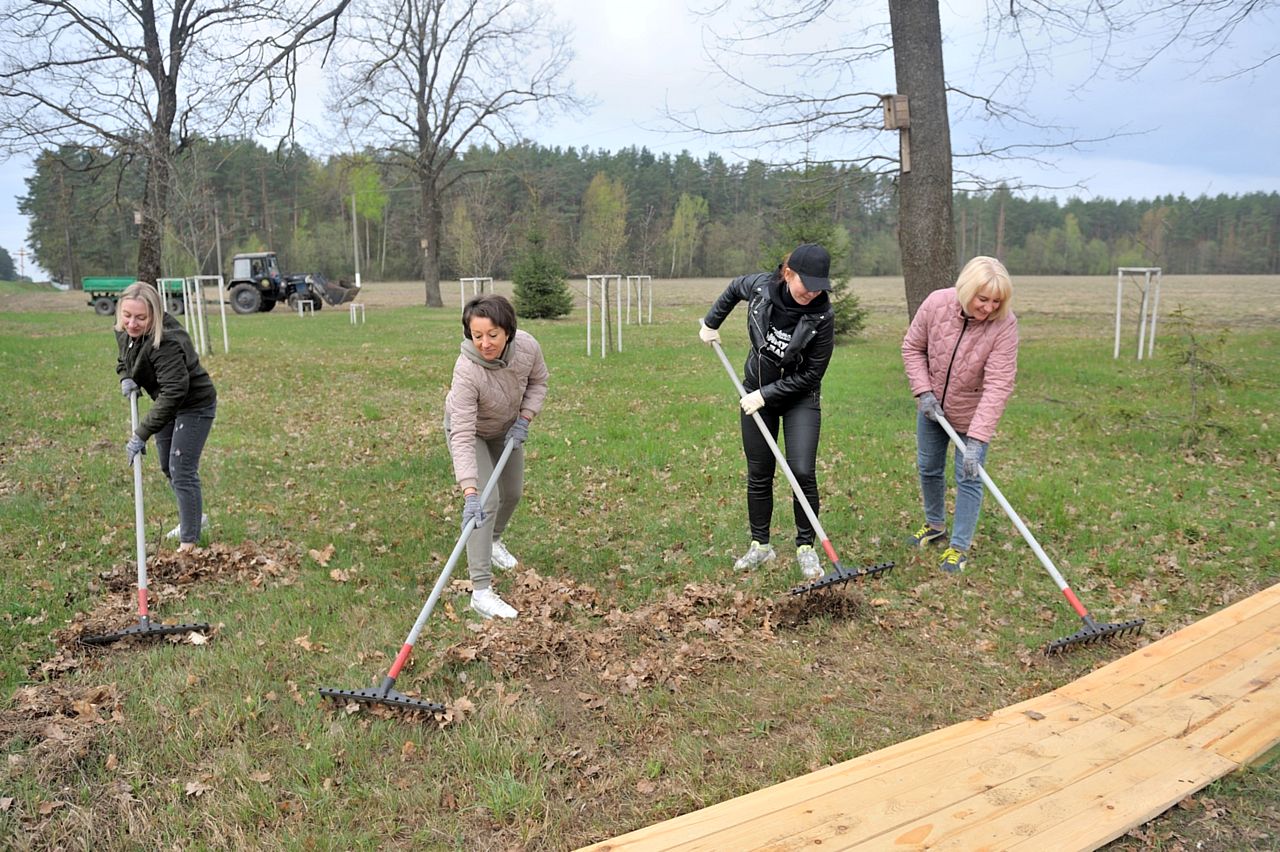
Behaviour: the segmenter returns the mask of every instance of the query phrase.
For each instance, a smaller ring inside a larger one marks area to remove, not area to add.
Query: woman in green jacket
[[[202,510],[202,493],[198,469],[200,458],[215,417],[217,391],[199,359],[187,333],[173,317],[163,312],[158,291],[148,283],[136,282],[125,289],[118,303],[115,330],[119,351],[117,366],[121,392],[126,397],[144,390],[154,401],[125,446],[130,467],[139,453],[144,453],[147,439],[154,435],[163,473],[168,478],[177,500],[180,524],[167,535],[180,540],[179,551],[193,550],[207,519]]]

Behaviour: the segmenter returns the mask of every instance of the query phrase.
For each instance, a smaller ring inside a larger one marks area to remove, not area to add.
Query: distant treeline
[[[605,273],[727,277],[759,268],[798,197],[825,210],[846,250],[848,276],[900,274],[893,180],[847,167],[812,165],[802,170],[773,168],[762,162],[729,163],[720,156],[658,155],[633,147],[614,152],[526,145],[505,149],[471,148],[441,180],[450,183],[444,215],[443,277],[508,276],[535,227],[571,274]],[[276,151],[251,140],[201,140],[187,147],[175,162],[164,257],[169,275],[216,274],[219,239],[225,273],[235,252],[275,249],[287,271],[320,271],[333,278],[350,276],[357,264],[365,280],[419,279],[424,251],[437,250],[421,243],[419,189],[371,154],[318,158],[297,147]],[[957,263],[977,253],[1001,256],[1015,274],[1107,274],[1119,266],[1160,266],[1167,273],[1280,273],[1280,193],[1195,198],[1163,196],[1147,200],[1058,200],[1021,197],[1003,189],[955,196]],[[35,261],[59,280],[76,284],[86,275],[128,275],[136,268],[137,210],[145,175],[110,151],[71,147],[39,156],[19,207],[29,218]]]

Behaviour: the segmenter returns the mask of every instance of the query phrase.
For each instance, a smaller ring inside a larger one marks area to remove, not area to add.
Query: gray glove
[[[981,457],[987,443],[971,437],[966,439],[962,465],[962,471],[967,478],[974,479],[979,478],[979,472],[981,465]]]
[[[145,440],[133,433],[126,444],[126,450],[129,467],[132,467],[137,456],[141,454],[145,454]]]
[[[127,398],[132,394],[139,392],[139,387],[135,381],[129,377],[124,377],[121,381],[120,386],[121,392],[123,397]]]
[[[506,434],[505,439],[506,442],[514,441],[516,449],[521,447],[528,437],[528,433],[530,421],[521,415],[515,422]]]
[[[927,391],[917,396],[917,406],[919,413],[923,414],[927,419],[936,420],[935,415],[941,410],[937,399],[931,391]]]
[[[464,506],[462,514],[462,523],[465,528],[468,522],[474,520],[476,526],[483,524],[487,517],[482,509],[479,494],[473,493],[464,496]]]

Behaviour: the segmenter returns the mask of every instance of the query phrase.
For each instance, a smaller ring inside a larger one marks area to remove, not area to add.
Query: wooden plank
[[[1187,744],[1167,741],[1147,755],[1109,768],[1094,778],[1056,794],[1055,798],[1076,803],[1071,816],[1050,825],[1029,825],[1021,830],[1034,833],[1017,842],[1011,841],[1020,834],[1005,834],[998,845],[1002,849],[1038,852],[1048,849],[1093,850],[1159,815],[1184,798],[1234,770],[1235,763]]]
[[[1112,711],[1180,677],[1280,624],[1280,583],[1257,596],[1263,601],[1242,606],[1253,598],[1224,610],[1059,688],[1057,692],[1105,711]]]
[[[1185,673],[1182,677],[1164,684],[1117,710],[1115,715],[1132,722],[1160,728],[1172,737],[1184,735],[1248,694],[1263,687],[1280,675],[1280,626],[1228,651],[1219,657]]]
[[[1095,848],[1158,814],[1182,798],[1270,749],[1280,737],[1280,588],[1279,584],[1046,695],[792,780],[584,848],[592,850],[745,850],[848,849],[860,843],[872,848]]]
[[[705,848],[717,848],[718,836],[753,816],[781,818],[788,810],[805,810],[810,800],[827,792],[840,791],[914,765],[932,765],[933,760],[977,743],[1000,740],[1010,729],[1028,742],[1034,742],[1039,736],[1028,736],[1027,725],[1035,714],[1065,730],[1101,717],[1096,710],[1064,697],[1049,693],[998,710],[985,718],[958,723],[807,774],[658,823],[581,849],[596,852],[617,849],[639,852],[649,849],[700,848],[688,845],[704,837],[717,838]]]
[[[1134,746],[1119,760],[1111,762],[1105,752],[1071,755],[1042,775],[1029,779],[1022,789],[994,790],[1001,795],[998,807],[989,807],[979,798],[971,810],[934,814],[900,830],[851,848],[837,843],[834,848],[874,849],[878,848],[948,850],[1007,849],[1023,842],[1036,849],[1079,849],[1101,844],[1094,837],[1127,831],[1135,803],[1130,801],[1131,791],[1160,777],[1177,778],[1177,789],[1192,789],[1192,785],[1206,783],[1211,773],[1188,771],[1187,765],[1201,757],[1194,749],[1161,739],[1145,740],[1135,728],[1129,735]]]
[[[682,825],[651,847],[696,852],[730,849],[794,849],[840,838],[866,838],[884,834],[921,814],[952,806],[979,795],[1000,796],[992,788],[1037,771],[1068,754],[1079,753],[1096,743],[1095,752],[1106,754],[1103,764],[1120,759],[1125,748],[1146,748],[1164,736],[1146,728],[1128,736],[1131,726],[1111,716],[1095,716],[1081,723],[1076,709],[1063,708],[1055,721],[1048,716],[1036,721],[1024,714],[1020,725],[1003,729],[997,735],[973,740],[924,760],[873,773],[854,771],[846,782],[807,790],[805,800],[781,809],[760,797],[741,797],[738,812],[713,834],[691,837]],[[1128,745],[1134,738],[1144,738],[1141,745]],[[938,779],[948,779],[943,789],[938,787]]]
[[[1027,713],[1043,716],[1065,729],[1100,717],[1096,710],[1067,698],[1050,693],[995,711],[988,717],[965,721],[793,779],[583,848],[595,852],[624,849],[630,852],[674,848],[677,844],[731,829],[743,820],[744,814],[765,816],[804,806],[813,797],[834,788],[843,788],[916,764],[922,764],[974,742],[1000,736],[1008,730],[1022,730],[1030,719]]]

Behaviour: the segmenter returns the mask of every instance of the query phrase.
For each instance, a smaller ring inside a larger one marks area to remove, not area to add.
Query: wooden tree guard
[[[594,852],[668,850],[931,849],[1095,849],[1156,816],[1204,786],[1267,753],[1280,741],[1280,587],[1279,583],[1043,696],[691,813],[584,848]]]

